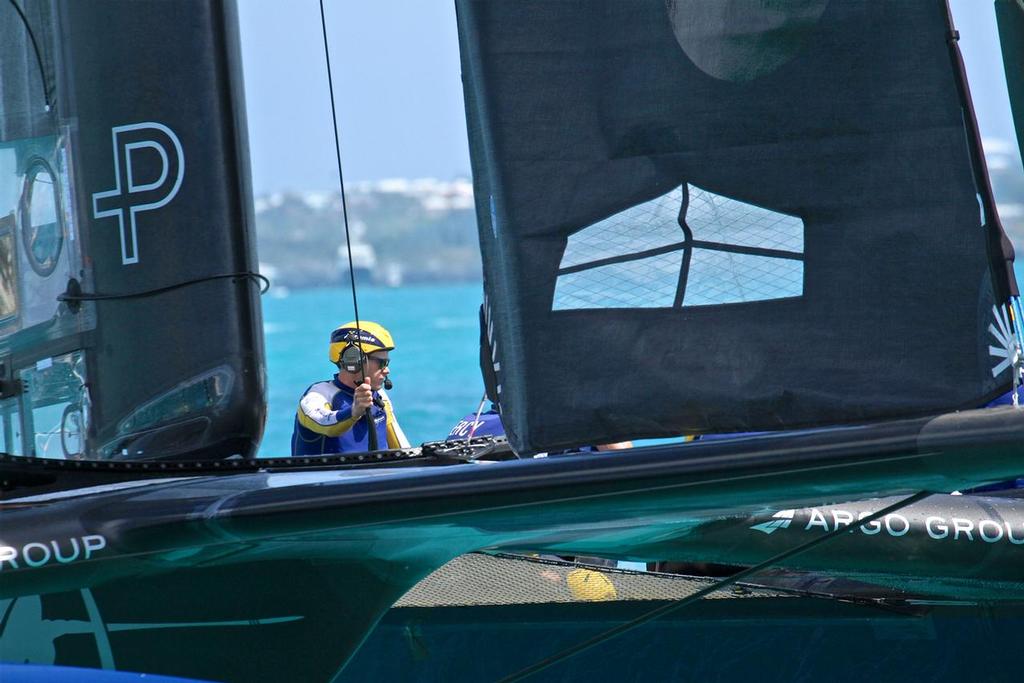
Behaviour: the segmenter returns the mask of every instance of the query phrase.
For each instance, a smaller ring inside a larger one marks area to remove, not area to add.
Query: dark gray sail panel
[[[97,328],[89,359],[94,374],[95,440],[100,457],[164,457],[204,449],[201,458],[255,453],[265,414],[261,323],[257,287],[248,277],[217,279],[221,275],[257,271],[244,109],[233,2],[110,2],[98,8],[82,3],[62,4],[69,115],[76,119],[77,197],[93,264],[91,288],[109,296],[169,289],[151,296],[113,298],[96,302]]]
[[[962,97],[948,16],[944,2],[799,2],[751,9],[749,3],[646,0],[634,2],[492,2],[459,0],[460,37],[488,311],[504,423],[516,448],[531,451],[644,436],[778,429],[925,414],[980,404],[1010,387],[1006,351],[1012,335],[1001,306],[1009,292],[999,244],[1002,235],[976,154],[972,115]]]
[[[265,416],[263,349],[257,286],[249,275],[257,269],[235,5],[228,0],[176,2],[111,0],[103,3],[42,0],[35,3],[4,3],[0,13],[0,213],[0,450],[19,455],[64,459],[214,458],[255,453]]]

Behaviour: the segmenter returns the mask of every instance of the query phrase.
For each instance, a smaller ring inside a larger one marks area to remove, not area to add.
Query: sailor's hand
[[[352,410],[352,416],[355,418],[361,418],[369,408],[372,402],[372,391],[371,386],[368,381],[364,379],[364,382],[355,388],[354,393],[354,398]]]

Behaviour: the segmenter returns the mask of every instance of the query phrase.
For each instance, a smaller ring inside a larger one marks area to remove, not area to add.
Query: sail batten
[[[482,216],[480,229],[487,294],[496,334],[504,423],[516,448],[529,452],[636,437],[792,428],[922,415],[980,405],[1010,387],[1010,370],[989,354],[992,308],[1005,302],[1012,286],[1003,265],[1002,232],[994,211],[945,3],[807,2],[740,12],[739,4],[652,0],[628,3],[458,1],[466,89],[476,190],[500,210],[500,231]]]

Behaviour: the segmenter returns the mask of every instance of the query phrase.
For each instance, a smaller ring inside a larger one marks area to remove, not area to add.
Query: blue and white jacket
[[[300,400],[294,424],[292,440],[292,455],[316,455],[367,451],[369,446],[368,431],[365,418],[353,419],[352,412],[354,390],[335,379],[316,383],[307,389]],[[390,401],[382,389],[373,394],[383,406],[371,405],[370,410],[378,436],[378,448],[409,448],[409,443],[397,422]]]

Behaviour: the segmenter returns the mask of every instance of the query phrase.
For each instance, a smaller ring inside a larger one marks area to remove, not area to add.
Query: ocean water
[[[482,284],[434,285],[398,288],[361,287],[357,292],[360,318],[381,323],[392,332],[397,347],[391,354],[392,398],[398,420],[412,444],[444,438],[461,418],[478,407],[484,389],[478,364],[479,344],[478,310],[482,300]],[[268,377],[268,416],[259,455],[264,458],[289,454],[293,421],[299,398],[311,383],[330,378],[336,370],[327,358],[330,331],[354,318],[351,292],[348,288],[299,290],[288,292],[273,289],[262,298]]]

